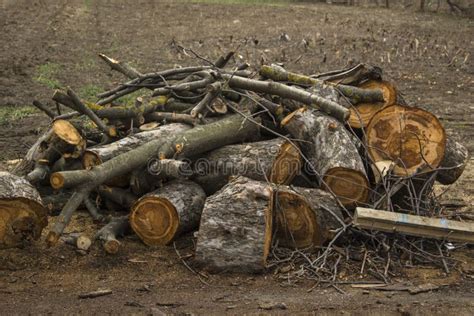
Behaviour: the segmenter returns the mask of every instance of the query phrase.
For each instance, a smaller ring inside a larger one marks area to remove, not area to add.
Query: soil
[[[395,82],[409,104],[426,108],[435,113],[444,124],[448,133],[474,150],[474,107],[472,103],[474,90],[474,21],[456,16],[370,8],[307,4],[270,6],[201,4],[159,1],[93,0],[86,1],[0,0],[0,44],[0,106],[30,104],[34,98],[47,103],[52,94],[52,89],[38,82],[38,67],[47,64],[60,65],[52,79],[79,91],[85,87],[109,88],[123,79],[100,62],[96,55],[100,52],[131,63],[143,72],[200,62],[176,49],[176,44],[190,48],[212,61],[227,51],[237,49],[241,58],[255,64],[265,60],[281,62],[290,70],[308,73],[316,73],[344,67],[349,63],[364,62],[382,67],[386,78]],[[440,286],[439,290],[415,295],[397,291],[387,292],[357,289],[341,284],[342,292],[332,287],[315,287],[310,280],[288,283],[271,274],[260,276],[236,275],[216,275],[201,279],[185,267],[173,247],[150,249],[133,236],[124,239],[120,253],[116,256],[106,256],[98,244],[85,256],[64,244],[48,250],[40,240],[25,249],[0,250],[0,311],[4,314],[92,314],[96,313],[135,314],[309,313],[326,314],[450,314],[469,315],[474,313],[474,252],[472,247],[459,253],[464,263],[462,269],[446,276],[443,271],[433,268],[411,268],[393,282],[432,283]],[[0,125],[0,160],[20,158],[49,122],[40,114]],[[472,211],[474,191],[474,164],[472,159],[462,178],[444,194],[444,200],[464,205],[463,210]],[[78,213],[68,230],[93,234],[95,226],[85,213]],[[104,288],[111,289],[113,294],[93,299],[78,299],[79,294]],[[175,245],[182,256],[191,252],[188,235]],[[284,40],[283,32],[288,35],[289,41]]]

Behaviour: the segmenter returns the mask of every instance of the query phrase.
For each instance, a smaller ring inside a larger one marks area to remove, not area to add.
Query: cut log
[[[228,177],[239,175],[261,181],[268,181],[279,184],[289,184],[301,168],[301,158],[299,149],[288,141],[282,138],[272,139],[273,140],[227,146],[219,148],[200,157],[195,164],[195,171],[199,176],[195,178],[196,182],[200,183],[209,195],[214,193],[227,183]]]
[[[199,185],[191,181],[185,180],[174,180],[167,183],[161,188],[142,197],[133,206],[130,215],[130,224],[135,233],[139,236],[144,243],[150,246],[156,246],[168,244],[181,234],[193,230],[199,226],[199,222],[206,197],[205,193]]]
[[[366,203],[368,199],[369,186],[364,165],[352,137],[342,124],[336,120],[319,112],[314,112],[304,108],[291,113],[281,123],[291,134],[295,139],[300,140],[300,146],[309,163],[309,172],[318,177],[321,184],[321,188],[334,193],[339,199],[342,204],[349,207],[358,204]]]
[[[138,147],[154,139],[165,139],[170,137],[170,135],[175,135],[190,128],[188,125],[175,123],[177,124],[171,124],[160,126],[156,129],[135,134],[121,139],[112,143],[100,146],[96,146],[85,151],[82,159],[84,168],[89,169],[111,159],[112,158]]]
[[[471,223],[448,220],[444,218],[432,218],[385,211],[358,207],[356,210],[353,222],[356,227],[372,230],[376,230],[393,233],[398,233],[428,238],[432,238],[474,244],[474,223]]]
[[[368,124],[371,118],[379,111],[384,108],[394,104],[397,102],[397,92],[394,86],[390,83],[386,81],[381,81],[369,80],[360,85],[361,88],[366,89],[380,89],[383,93],[383,102],[364,103],[360,103],[350,108],[351,113],[348,122],[349,125],[354,128],[365,128]]]
[[[279,186],[276,190],[273,203],[275,215],[275,228],[279,246],[295,248],[304,248],[312,246],[321,246],[327,241],[333,238],[336,231],[344,226],[343,217],[339,205],[332,195],[324,191],[317,189],[313,189]]]
[[[121,217],[116,217],[111,219],[110,222],[98,231],[94,239],[101,240],[104,250],[109,254],[115,254],[119,251],[121,244],[117,239],[117,237],[126,235],[130,231],[130,227],[129,220],[128,216],[123,216]]]
[[[41,235],[42,230],[47,224],[47,219],[48,211],[44,206],[38,191],[26,180],[6,172],[0,172],[0,249],[20,246],[27,243],[32,240],[37,240]]]
[[[462,174],[469,160],[469,153],[466,147],[461,144],[453,139],[448,137],[446,143],[445,152],[444,157],[440,164],[440,168],[437,174],[436,180],[442,184],[447,185],[454,183]]]
[[[64,243],[75,247],[79,250],[87,251],[90,247],[92,243],[91,239],[85,235],[78,233],[73,233],[64,237]]]
[[[395,162],[394,173],[401,176],[411,175],[419,171],[428,171],[437,168],[440,164],[444,156],[446,141],[446,135],[444,129],[437,118],[433,114],[418,108],[394,105],[386,108],[376,113],[367,127],[366,136],[367,150],[374,163],[383,160],[390,160]]]
[[[239,177],[230,182],[214,195],[207,199],[201,219],[195,254],[196,263],[213,272],[221,272],[258,273],[263,271],[266,267],[267,258],[270,249],[272,236],[272,197],[273,191],[267,183],[254,181],[243,177]]]

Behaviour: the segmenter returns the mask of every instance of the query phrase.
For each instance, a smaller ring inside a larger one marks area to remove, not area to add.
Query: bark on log
[[[295,100],[303,103],[314,108],[319,109],[327,114],[332,116],[344,123],[349,118],[350,112],[343,106],[333,101],[329,100],[307,91],[295,87],[291,87],[281,83],[275,82],[267,82],[240,77],[236,77],[229,75],[223,75],[223,78],[228,81],[228,83],[231,88],[248,90],[256,92],[265,93]]]
[[[35,183],[49,177],[50,169],[56,161],[62,157],[67,158],[76,158],[80,156],[85,148],[86,142],[72,124],[64,120],[57,120],[52,123],[51,131],[48,136],[42,139],[42,143],[38,145],[37,149],[33,158],[35,161],[35,167],[25,178],[32,183]]]
[[[192,157],[203,153],[223,146],[241,142],[243,141],[255,139],[259,137],[259,127],[256,123],[261,121],[257,118],[250,120],[237,114],[234,114],[212,123],[195,127],[182,133],[172,140],[167,142],[161,146],[158,152],[159,159],[173,158],[177,159],[182,158]]]
[[[142,76],[142,74],[135,69],[129,65],[127,63],[118,61],[105,55],[106,54],[99,53],[99,57],[105,62],[114,70],[121,73],[130,79],[134,79]]]
[[[301,168],[301,158],[299,149],[288,141],[282,138],[272,139],[272,140],[241,144],[224,146],[201,156],[195,163],[196,182],[201,184],[208,195],[215,193],[227,183],[229,177],[239,175],[260,181],[268,181],[278,184],[289,184]]]
[[[335,231],[344,227],[344,219],[339,206],[333,196],[326,192],[318,189],[299,188],[282,186],[278,186],[274,195],[274,201],[273,203],[275,216],[276,236],[278,240],[278,245],[293,248],[304,248],[312,246],[321,246],[326,242],[334,237]]]
[[[191,181],[185,180],[174,180],[167,183],[161,188],[142,197],[133,206],[130,215],[130,224],[135,233],[139,236],[144,243],[150,246],[164,245],[168,244],[181,234],[193,230],[199,226],[199,222],[206,197],[205,193],[199,185]]]
[[[277,81],[281,81],[298,84],[305,86],[311,86],[324,83],[320,80],[316,79],[307,76],[289,72],[280,66],[274,65],[269,66],[265,65],[260,68],[260,74],[265,77]],[[336,89],[355,104],[363,102],[383,102],[383,95],[380,89],[362,89],[357,87],[338,84]],[[336,86],[336,84],[329,82],[327,84]]]
[[[321,184],[321,188],[334,193],[343,205],[350,207],[368,202],[369,185],[363,162],[353,141],[352,137],[342,124],[336,120],[319,112],[314,112],[304,108],[291,113],[281,122],[296,140],[300,140],[300,146],[310,165],[309,170],[318,176]]]
[[[84,168],[89,169],[122,154],[140,146],[154,139],[165,139],[170,137],[170,135],[175,135],[191,128],[187,125],[183,124],[170,124],[161,126],[154,130],[142,132],[126,137],[112,143],[100,146],[96,146],[85,151],[82,159]]]
[[[428,171],[437,168],[440,164],[444,156],[446,143],[446,135],[444,129],[437,118],[433,114],[418,108],[394,105],[386,108],[376,113],[367,127],[366,135],[367,151],[374,162],[385,160],[390,160],[395,162],[394,173],[401,176],[411,175],[419,171]]]
[[[95,240],[100,240],[105,251],[109,254],[116,254],[120,249],[121,243],[117,239],[117,237],[123,236],[130,231],[130,225],[128,216],[123,216],[121,217],[116,217],[111,219],[109,223],[100,229],[95,236]]]
[[[397,102],[397,92],[394,86],[390,83],[386,81],[379,81],[371,80],[367,81],[360,85],[360,88],[365,89],[380,89],[383,93],[383,102],[360,103],[350,108],[350,116],[348,122],[349,125],[354,128],[365,128],[368,124],[372,117],[379,111]]]
[[[24,179],[11,174],[7,172],[0,172],[0,249],[20,246],[32,240],[37,240],[41,235],[42,230],[47,224],[47,220],[48,210],[44,207],[40,196],[36,189]]]
[[[440,168],[438,171],[436,179],[440,184],[446,185],[453,184],[462,174],[469,160],[469,153],[466,147],[463,146],[463,145],[451,138],[447,138],[445,150],[444,157],[440,164]]]
[[[221,272],[258,273],[264,271],[271,244],[272,234],[272,189],[267,183],[254,181],[243,177],[239,177],[230,182],[214,195],[207,199],[202,213],[195,254],[196,263],[213,272]]]

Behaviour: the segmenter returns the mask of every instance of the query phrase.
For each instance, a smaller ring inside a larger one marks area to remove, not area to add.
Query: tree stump
[[[334,193],[343,205],[350,207],[360,204],[366,203],[368,199],[369,186],[364,165],[352,136],[340,122],[320,112],[310,110],[303,108],[289,114],[281,123],[291,134],[294,138],[298,140],[301,148],[309,163],[308,171],[318,177],[321,184],[321,188]]]
[[[394,162],[395,166],[393,170],[394,174],[405,176],[411,175],[417,172],[431,170],[439,166],[444,156],[446,143],[446,137],[444,129],[437,118],[433,114],[418,108],[394,105],[386,108],[376,113],[367,127],[366,136],[367,150],[373,162],[385,160],[390,160]]]
[[[34,187],[26,180],[6,172],[0,172],[0,249],[19,246],[32,240],[37,240],[41,235],[42,230],[47,224],[47,219],[48,211],[43,205],[40,195]]]
[[[213,272],[242,272],[257,273],[265,270],[267,257],[270,249],[272,236],[272,197],[273,191],[267,183],[255,181],[243,177],[239,177],[230,182],[214,195],[207,199],[202,215],[195,253],[196,263]]]
[[[272,203],[275,209],[276,227],[276,236],[278,239],[278,245],[293,248],[304,248],[312,246],[321,246],[327,241],[334,237],[334,231],[343,227],[343,216],[337,202],[333,196],[326,192],[318,189],[314,189],[279,186],[274,196],[275,201]]]
[[[278,138],[271,140],[249,143],[234,145],[228,145],[212,151],[200,157],[195,164],[195,172],[199,175],[195,179],[196,182],[201,184],[208,195],[215,193],[227,183],[229,177],[239,175],[260,181],[268,181],[278,184],[289,184],[301,168],[301,159],[299,149],[285,139]]]
[[[391,105],[395,104],[397,100],[397,92],[395,88],[390,82],[384,81],[369,80],[360,85],[361,88],[368,89],[378,89],[382,90],[383,94],[384,102],[366,103],[360,103],[350,108],[350,116],[348,122],[349,125],[354,128],[365,128],[368,124],[370,120],[376,113],[382,109]]]
[[[167,183],[161,188],[142,197],[133,205],[130,215],[130,224],[135,233],[139,236],[144,243],[151,246],[165,245],[169,243],[181,234],[192,230],[198,227],[201,214],[206,196],[202,188],[197,184],[191,181],[185,180],[174,180]]]

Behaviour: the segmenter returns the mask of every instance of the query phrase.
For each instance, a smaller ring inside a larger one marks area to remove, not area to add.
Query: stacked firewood
[[[232,53],[204,66],[183,67],[143,74],[125,63],[100,55],[110,67],[128,77],[128,81],[99,95],[97,101],[83,100],[71,89],[55,92],[52,99],[58,104],[71,110],[65,114],[56,114],[37,100],[33,103],[51,118],[50,128],[37,141],[12,173],[0,173],[0,247],[12,247],[39,238],[49,216],[53,223],[45,235],[48,246],[57,244],[76,210],[84,206],[97,221],[109,220],[94,236],[109,254],[120,250],[119,236],[134,232],[147,246],[168,245],[184,233],[197,231],[195,262],[210,270],[259,272],[264,269],[272,247],[306,248],[323,246],[344,232],[351,223],[356,207],[376,208],[389,211],[434,216],[430,195],[434,180],[450,185],[460,177],[468,159],[466,148],[448,137],[438,119],[426,110],[408,106],[392,83],[383,80],[381,68],[360,64],[346,69],[310,76],[293,73],[276,64],[265,65],[254,71],[246,64],[226,65],[234,58]],[[138,91],[144,91],[132,104],[120,105],[120,98]],[[84,236],[74,236],[66,240],[86,249],[90,244]],[[109,213],[123,212],[122,216],[110,218],[103,215]]]

